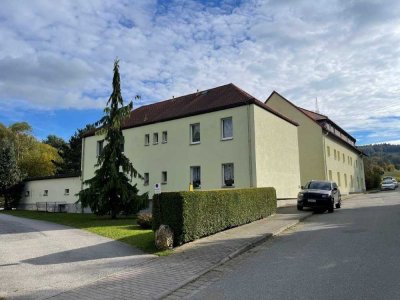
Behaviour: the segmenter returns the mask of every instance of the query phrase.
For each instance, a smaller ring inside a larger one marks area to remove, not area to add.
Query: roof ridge
[[[249,97],[251,99],[255,99],[259,101],[261,101],[257,99],[253,96],[239,87],[232,83],[227,84],[230,85],[231,85],[244,95],[247,97]]]
[[[175,97],[168,99],[163,100],[156,102],[144,105],[141,106],[135,109],[133,110],[135,110],[151,106],[156,105],[162,103],[166,103],[166,102],[179,100],[180,98],[187,97],[194,95],[199,94],[220,88],[222,88],[231,85],[235,86],[237,88],[236,86],[231,83],[227,83],[229,84],[226,84],[212,88],[194,92],[195,93],[186,94]]]

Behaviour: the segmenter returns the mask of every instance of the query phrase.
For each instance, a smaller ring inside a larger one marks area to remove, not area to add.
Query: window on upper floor
[[[144,173],[143,176],[144,180],[144,184],[145,186],[149,185],[149,173]]]
[[[150,143],[150,135],[149,134],[145,134],[145,142],[144,140],[145,146],[148,146]]]
[[[345,186],[347,189],[347,174],[344,174],[344,180]]]
[[[66,189],[65,190],[64,195],[69,195],[70,190],[68,188]]]
[[[327,156],[330,157],[330,148],[331,147],[327,146]]]
[[[227,117],[229,118],[225,118],[221,119],[221,139],[224,140],[228,140],[233,138],[233,126],[232,117]]]
[[[190,181],[193,186],[193,188],[200,188],[201,186],[201,170],[200,166],[191,166],[190,169]]]
[[[338,181],[337,183],[340,187],[341,185],[341,179],[340,172],[337,172],[337,179]]]
[[[334,150],[334,157],[335,161],[337,157],[337,152],[335,148]]]
[[[345,154],[342,154],[342,158],[344,164],[345,162]]]
[[[104,148],[104,140],[99,140],[101,141],[97,141],[96,155],[99,156],[100,156]]]
[[[234,185],[234,164],[232,163],[225,163],[227,164],[222,164],[222,172],[223,186],[228,187],[233,187]]]
[[[43,196],[48,196],[48,190],[44,190]]]
[[[29,197],[30,195],[30,191],[27,190],[25,193],[25,197]]]
[[[153,133],[153,145],[154,145],[158,144],[158,133]]]
[[[200,143],[200,123],[195,123],[197,124],[191,124],[190,127],[190,138],[191,144],[196,144]]]
[[[161,183],[163,184],[167,184],[167,178],[168,180],[167,176],[167,172],[165,171],[163,171],[162,174],[161,179]]]
[[[168,133],[167,131],[163,131],[162,134],[162,143],[164,144],[168,142]]]

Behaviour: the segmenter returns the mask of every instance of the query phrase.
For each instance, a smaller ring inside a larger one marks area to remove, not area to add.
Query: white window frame
[[[149,146],[150,144],[150,134],[145,134],[145,139],[144,144],[145,146]]]
[[[168,176],[167,171],[162,171],[161,176],[161,184],[167,184],[168,178]]]
[[[222,164],[222,187],[226,187],[231,188],[235,187],[235,172],[234,163],[226,163]],[[225,181],[225,167],[229,165],[232,165],[233,181],[231,185],[227,185]]]
[[[43,196],[48,196],[48,190],[44,190]]]
[[[233,118],[231,117],[225,117],[227,118],[222,118],[221,121],[221,140],[232,140],[233,138]],[[225,120],[230,120],[231,122],[232,131],[232,135],[228,137],[229,136],[225,137],[224,136],[224,121],[227,121]]]
[[[68,189],[67,187],[64,192],[64,195],[69,195],[70,191],[69,187]]]
[[[153,145],[157,145],[159,142],[159,137],[158,132],[154,133],[153,134]]]
[[[201,142],[201,130],[200,123],[192,123],[194,124],[190,124],[190,143],[191,145],[200,144]],[[193,141],[193,127],[195,126],[198,125],[199,129],[199,141]]]
[[[192,184],[194,189],[200,189],[201,187],[202,182],[201,177],[201,166],[190,166],[190,183]],[[199,168],[199,184],[197,185],[194,184],[193,177],[194,177],[193,175],[193,171],[195,168]]]
[[[99,140],[98,142],[97,140],[96,146],[97,144],[96,149],[96,155],[97,157],[100,156],[101,153],[104,149],[104,140]]]
[[[144,182],[143,184],[144,186],[148,186],[149,184],[149,173],[147,172],[146,171],[143,175]]]
[[[167,131],[163,131],[162,134],[162,143],[165,144],[168,142],[168,133]]]

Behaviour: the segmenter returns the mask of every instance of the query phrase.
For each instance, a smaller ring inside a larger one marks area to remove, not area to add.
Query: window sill
[[[168,142],[166,141],[162,141],[162,144],[166,144]]]
[[[69,194],[64,194],[64,196],[69,196]]]
[[[150,146],[150,144],[146,144],[143,146]]]
[[[166,185],[168,183],[166,182],[161,182],[162,185]]]
[[[159,143],[153,143],[153,145],[157,145]]]
[[[191,142],[190,145],[197,145],[201,143],[202,142]]]
[[[228,137],[224,138],[221,138],[221,141],[226,141],[233,140],[233,137]]]
[[[222,188],[235,188],[235,186],[234,185],[230,186],[223,185]]]

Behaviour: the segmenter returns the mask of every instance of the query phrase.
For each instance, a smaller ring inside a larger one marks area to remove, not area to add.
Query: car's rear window
[[[385,184],[391,184],[394,182],[391,180],[386,180],[382,182]]]
[[[309,182],[305,187],[307,189],[312,189],[327,190],[331,190],[331,184],[329,182],[325,182],[311,181],[313,182]]]

